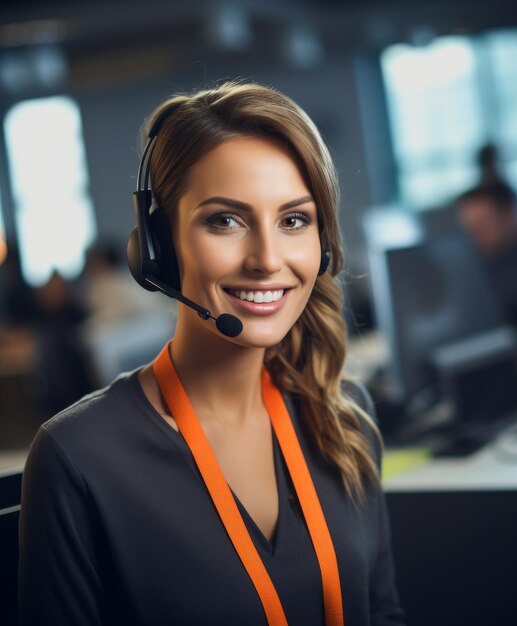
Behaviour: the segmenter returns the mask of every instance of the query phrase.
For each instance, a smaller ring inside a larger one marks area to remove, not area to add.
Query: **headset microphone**
[[[195,310],[201,318],[206,319],[210,318],[216,320],[216,326],[221,333],[229,337],[234,337],[239,335],[242,331],[243,325],[240,319],[235,316],[228,314],[222,314],[216,318],[212,316],[210,312],[187,298],[182,294],[164,283],[157,278],[151,275],[147,275],[146,280],[149,284],[155,287],[160,291],[170,297],[177,299]]]
[[[243,325],[240,319],[230,314],[221,314],[216,320],[216,326],[220,332],[226,336],[233,337],[238,336],[242,331]]]

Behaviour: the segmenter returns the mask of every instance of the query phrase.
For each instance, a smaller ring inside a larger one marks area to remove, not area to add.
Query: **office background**
[[[108,383],[117,373],[149,360],[173,329],[176,305],[157,295],[146,294],[129,280],[123,257],[128,235],[134,225],[132,198],[138,165],[140,125],[153,106],[172,93],[210,86],[225,79],[248,79],[270,84],[294,98],[316,122],[337,164],[341,188],[340,225],[348,263],[343,278],[350,335],[350,371],[368,383],[377,402],[380,427],[393,445],[423,444],[414,434],[431,428],[448,410],[447,400],[478,388],[484,398],[494,389],[508,400],[499,407],[488,403],[478,423],[480,441],[487,441],[486,416],[512,413],[515,339],[493,311],[477,305],[491,301],[471,258],[472,252],[458,234],[455,199],[480,181],[479,149],[489,144],[497,148],[497,173],[515,189],[517,181],[517,5],[509,0],[432,2],[333,0],[162,1],[89,0],[70,3],[3,0],[0,10],[0,464],[4,537],[12,536],[15,525],[20,472],[28,446],[40,422],[93,388]],[[481,488],[477,482],[467,488],[441,484],[429,494],[416,483],[392,494],[395,543],[399,556],[402,596],[413,624],[437,623],[426,592],[447,565],[444,546],[448,525],[459,530],[487,501],[508,520],[516,508],[517,478],[514,461],[501,474],[513,476],[502,488],[498,478]],[[488,516],[470,540],[487,542],[478,562],[482,571],[498,567],[500,574],[484,604],[476,610],[467,573],[458,567],[457,597],[462,601],[438,622],[460,624],[458,615],[486,621],[491,605],[499,605],[494,624],[510,624],[508,590],[516,575],[507,559],[516,546],[515,535]],[[422,526],[435,515],[441,522],[430,526],[442,548],[435,564],[420,564],[421,587],[409,586],[416,567],[402,547],[403,535],[416,542]],[[426,396],[427,370],[408,346],[409,321],[426,320],[426,343],[413,327],[423,351],[440,342],[455,350],[434,355],[440,380]],[[474,277],[460,294],[461,271],[453,272],[446,286],[429,264],[432,255],[451,260],[442,269],[462,266]],[[416,255],[408,266],[424,268],[411,291],[412,302],[401,301],[409,253]],[[479,375],[488,361],[499,382],[480,388]],[[12,567],[6,573],[0,594],[14,598]],[[447,310],[454,322],[440,327],[431,310]],[[460,563],[473,546],[467,543],[451,558]],[[454,602],[454,589],[435,606]],[[427,285],[435,285],[436,299],[429,303]],[[408,379],[408,368],[421,373],[421,379]],[[447,522],[444,509],[456,512]]]

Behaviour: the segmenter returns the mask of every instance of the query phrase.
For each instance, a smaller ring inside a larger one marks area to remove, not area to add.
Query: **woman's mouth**
[[[283,296],[285,289],[273,290],[248,290],[225,288],[225,291],[237,297],[241,300],[246,300],[251,302],[260,303],[278,301]]]
[[[283,307],[293,288],[274,290],[256,290],[252,291],[224,288],[224,291],[228,294],[231,301],[239,310],[260,315],[268,315],[274,313]]]

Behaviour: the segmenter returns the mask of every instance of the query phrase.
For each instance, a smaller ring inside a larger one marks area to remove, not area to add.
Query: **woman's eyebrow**
[[[252,211],[253,209],[251,205],[231,198],[219,196],[214,196],[204,200],[194,208],[197,209],[208,204],[220,204],[232,208],[248,211]],[[315,202],[312,196],[308,195],[286,202],[279,207],[279,211],[293,208],[297,206],[311,202]]]

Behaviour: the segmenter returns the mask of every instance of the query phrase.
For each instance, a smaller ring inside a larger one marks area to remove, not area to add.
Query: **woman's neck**
[[[193,333],[182,333],[177,330],[170,349],[173,365],[200,421],[207,423],[211,422],[237,429],[245,426],[247,421],[263,411],[263,404],[261,392],[261,372],[266,348],[253,348],[241,346],[211,332]]]

